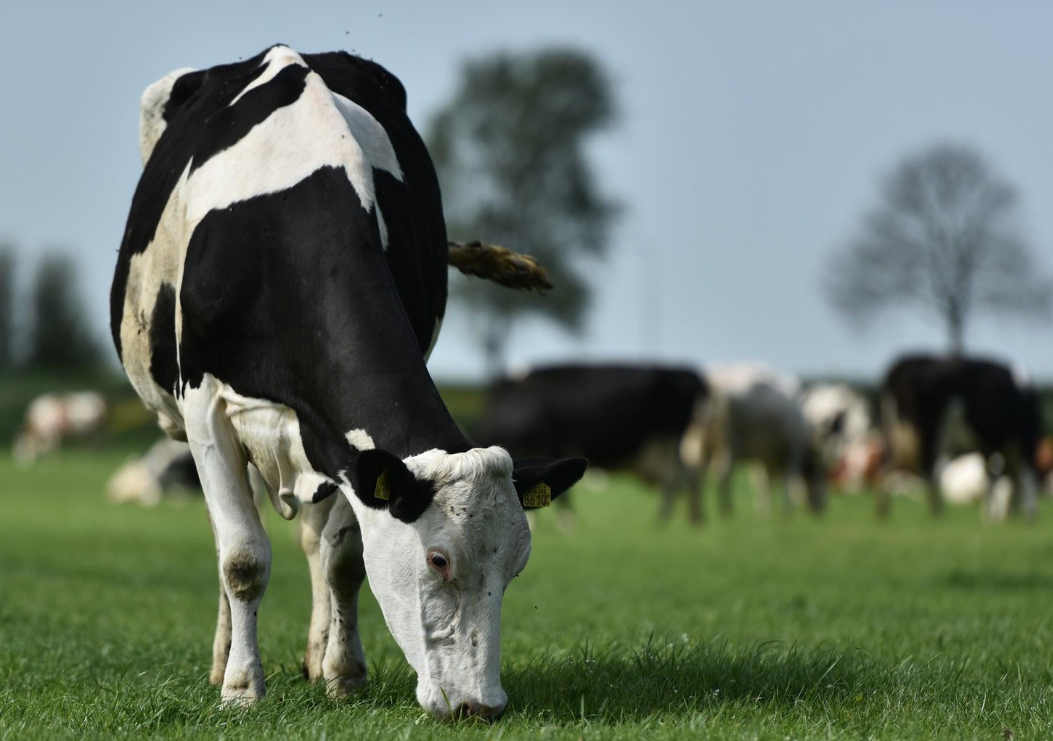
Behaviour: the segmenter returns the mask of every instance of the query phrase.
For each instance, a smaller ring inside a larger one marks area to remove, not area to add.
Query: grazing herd
[[[271,570],[271,548],[257,508],[268,499],[283,518],[300,517],[300,540],[311,572],[312,610],[303,665],[306,678],[323,681],[333,697],[351,694],[366,682],[367,666],[358,628],[358,593],[367,575],[390,631],[417,675],[417,700],[434,717],[500,717],[508,702],[500,677],[500,619],[504,592],[531,555],[526,511],[549,505],[581,478],[587,466],[632,472],[662,491],[661,517],[668,518],[683,493],[692,522],[704,521],[704,478],[715,473],[721,512],[731,513],[733,471],[748,463],[762,474],[758,507],[767,508],[773,490],[786,510],[799,502],[816,513],[825,509],[829,481],[840,490],[875,489],[881,515],[889,512],[892,468],[923,479],[932,510],[939,514],[941,481],[953,456],[972,454],[972,498],[984,497],[993,515],[996,488],[1010,489],[1005,509],[1034,516],[1040,431],[1037,396],[1026,380],[996,362],[914,356],[895,363],[879,388],[877,404],[844,384],[803,387],[795,377],[759,364],[716,365],[701,369],[632,365],[556,365],[501,380],[489,390],[485,413],[468,435],[455,424],[426,369],[446,308],[449,250],[439,187],[427,150],[406,115],[406,93],[397,78],[373,62],[346,53],[304,54],[279,44],[245,61],[200,70],[178,69],[147,88],[141,99],[140,146],[144,168],[129,213],[111,292],[111,336],[135,391],[170,438],[118,472],[110,483],[111,499],[155,501],[174,485],[202,488],[215,538],[221,583],[211,676],[226,704],[251,705],[266,691],[257,638],[257,616]],[[27,462],[103,425],[102,398],[83,395],[41,397],[30,408],[15,451]]]

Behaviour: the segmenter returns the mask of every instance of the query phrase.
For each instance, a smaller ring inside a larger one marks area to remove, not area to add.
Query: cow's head
[[[370,584],[392,633],[418,677],[417,694],[419,703],[434,716],[476,715],[492,719],[502,714],[508,699],[500,683],[500,619],[503,594],[511,580],[525,567],[532,542],[523,510],[564,492],[583,475],[587,463],[582,459],[513,461],[504,449],[492,446],[450,455],[437,449],[403,460],[382,450],[367,450],[360,453],[354,477],[355,492],[347,494],[361,525],[365,564]]]

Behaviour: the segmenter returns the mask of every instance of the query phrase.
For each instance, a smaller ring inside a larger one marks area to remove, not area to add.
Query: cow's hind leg
[[[671,519],[675,506],[678,492],[676,486],[666,481],[662,488],[662,501],[659,513],[659,518],[662,523],[666,523]]]
[[[322,567],[321,552],[322,533],[334,504],[340,494],[335,494],[317,504],[303,504],[300,515],[300,544],[306,556],[309,568],[312,592],[312,611],[307,644],[303,664],[304,678],[313,683],[322,677],[322,666],[328,642],[331,617],[331,604],[329,587]]]
[[[222,684],[231,647],[231,623],[230,604],[221,577],[219,585],[219,606],[216,629],[213,646],[213,662],[209,677],[210,684],[217,685]]]
[[[933,516],[942,517],[944,510],[944,504],[942,494],[939,483],[939,468],[929,473],[926,479],[926,492],[930,510]]]
[[[685,471],[685,482],[689,503],[689,517],[692,524],[696,526],[700,526],[704,524],[705,518],[701,496],[701,476],[699,470],[692,468]]]
[[[367,678],[366,664],[358,628],[358,595],[365,576],[360,526],[351,507],[342,494],[337,494],[321,539],[321,566],[330,590],[331,613],[327,647],[321,669],[331,697],[344,697],[365,685]]]
[[[734,460],[730,454],[725,453],[720,458],[718,467],[719,471],[719,479],[718,490],[721,514],[726,517],[730,517],[733,513],[732,481],[734,466]]]
[[[1029,521],[1033,521],[1037,515],[1037,489],[1036,480],[1029,456],[1023,454],[1017,449],[1011,449],[1006,456],[1006,468],[1011,477],[1012,489],[1010,504],[1010,510],[1015,514],[1021,514]]]
[[[230,604],[223,581],[222,572],[220,572],[218,581],[219,593],[217,622],[213,646],[213,662],[209,677],[209,682],[214,685],[222,684],[231,647],[231,625]],[[216,539],[217,562],[219,557],[219,541],[214,530],[216,526],[212,525],[213,533]]]
[[[199,388],[188,390],[184,415],[188,439],[198,470],[217,541],[221,581],[229,603],[230,625],[230,647],[222,683],[222,700],[229,704],[250,704],[261,698],[265,690],[257,640],[257,610],[269,580],[271,556],[270,545],[255,506],[247,475],[245,454],[236,440],[224,410],[224,403],[216,392],[215,382],[207,378]]]

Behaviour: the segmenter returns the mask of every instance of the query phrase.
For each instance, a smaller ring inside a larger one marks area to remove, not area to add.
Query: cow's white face
[[[434,716],[477,715],[496,719],[508,703],[500,681],[500,617],[504,589],[526,565],[532,541],[519,496],[513,483],[513,461],[503,448],[476,449],[454,455],[435,450],[404,460],[406,470],[419,483],[433,488],[433,500],[424,504],[423,512],[414,512],[412,503],[396,502],[399,497],[414,496],[400,491],[398,477],[391,474],[392,461],[385,466],[390,508],[376,508],[366,497],[348,495],[362,526],[365,566],[372,590],[380,605],[389,628],[418,676],[417,701]],[[585,462],[555,462],[563,467],[576,466],[576,474],[564,485],[556,476],[553,492],[561,492],[580,477]],[[413,480],[403,480],[402,489],[413,486]],[[408,511],[408,517],[397,516],[399,508]]]

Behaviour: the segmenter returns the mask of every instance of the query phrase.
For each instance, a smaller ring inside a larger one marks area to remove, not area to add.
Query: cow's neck
[[[461,452],[472,447],[454,422],[428,373],[422,351],[384,263],[374,274],[377,280],[357,282],[328,305],[325,315],[322,347],[316,349],[322,363],[316,374],[321,392],[313,403],[341,436],[361,437],[356,431],[365,432],[376,446],[404,458],[432,449]]]

